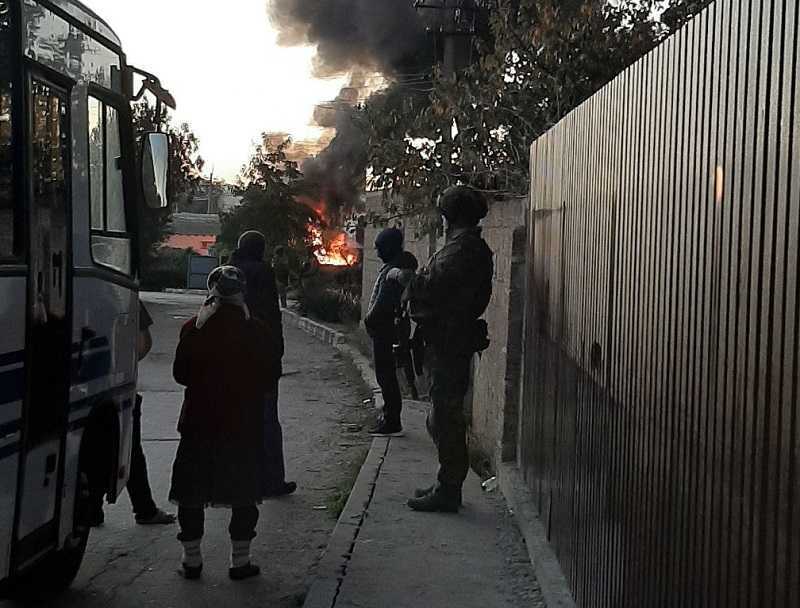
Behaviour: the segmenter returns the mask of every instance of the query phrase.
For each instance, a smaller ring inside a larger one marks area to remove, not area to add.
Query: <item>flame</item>
[[[350,248],[347,235],[343,233],[336,234],[330,241],[326,243],[321,229],[315,226],[310,226],[309,228],[312,244],[315,250],[314,254],[321,265],[336,266],[354,266],[358,261],[358,254]]]

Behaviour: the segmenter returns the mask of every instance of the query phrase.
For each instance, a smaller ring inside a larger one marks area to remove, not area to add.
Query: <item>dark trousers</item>
[[[428,418],[428,430],[437,447],[439,462],[438,482],[445,486],[460,488],[466,478],[469,468],[469,459],[466,435],[466,419],[464,413],[464,401],[470,382],[471,356],[442,354],[434,352],[430,366],[432,378],[431,395],[433,406]]]
[[[285,464],[283,450],[282,428],[279,419],[278,411],[279,389],[279,384],[277,380],[265,397],[264,438],[265,468],[266,483],[268,490],[280,490],[285,481]]]
[[[157,508],[153,499],[148,477],[147,466],[141,439],[141,409],[142,399],[141,395],[137,395],[136,402],[133,412],[132,450],[131,455],[129,479],[126,486],[136,517],[142,519],[147,519],[155,515]]]
[[[256,536],[255,528],[259,518],[259,512],[257,506],[233,507],[228,530],[232,541],[250,541]],[[191,507],[179,506],[178,513],[178,518],[180,529],[178,540],[187,542],[202,539],[204,532],[204,509],[200,507]]]
[[[401,421],[402,397],[396,373],[396,364],[393,349],[393,341],[392,337],[376,336],[373,340],[373,347],[376,378],[382,392],[384,403],[384,418],[387,423],[399,425]]]

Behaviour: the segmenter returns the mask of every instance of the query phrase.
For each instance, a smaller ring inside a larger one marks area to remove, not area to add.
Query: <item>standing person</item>
[[[376,237],[375,246],[378,256],[384,263],[379,272],[373,289],[364,323],[368,333],[372,339],[376,378],[381,389],[384,402],[384,411],[376,427],[370,432],[374,436],[402,436],[403,432],[401,420],[402,396],[396,373],[397,368],[394,351],[394,345],[397,340],[396,321],[400,314],[401,300],[404,287],[396,280],[388,280],[387,275],[394,269],[402,268],[413,272],[417,266],[416,260],[412,254],[403,251],[403,234],[398,228],[386,228]]]
[[[264,496],[263,475],[263,395],[274,379],[277,357],[272,337],[265,323],[250,315],[244,296],[245,275],[236,267],[222,266],[213,271],[208,280],[209,296],[197,315],[183,326],[173,368],[174,379],[186,388],[178,428],[181,437],[173,468],[170,499],[178,505],[179,539],[183,545],[182,575],[189,579],[199,578],[202,571],[201,543],[204,532],[204,508],[208,506],[229,507],[232,511],[229,529],[232,545],[229,576],[236,581],[258,575],[260,569],[250,561],[250,547],[259,515],[257,505]]]
[[[282,327],[282,318],[275,275],[271,267],[264,260],[266,249],[266,240],[263,234],[257,231],[252,230],[244,233],[239,238],[237,250],[232,254],[230,263],[242,271],[247,283],[246,303],[252,315],[265,323],[272,336],[272,348],[277,357],[274,363],[275,367],[270,376],[275,379],[265,392],[264,425],[264,447],[266,462],[265,472],[268,495],[275,497],[291,494],[296,490],[297,484],[293,481],[285,481],[285,467],[282,432],[278,412],[279,390],[279,380],[282,374],[282,358],[284,354],[284,341]]]
[[[281,307],[286,308],[288,304],[287,298],[289,285],[289,260],[285,246],[277,246],[274,251],[273,256],[272,265],[275,277]]]
[[[132,506],[136,523],[142,525],[167,525],[175,522],[175,515],[164,511],[156,506],[149,483],[146,459],[143,450],[141,436],[141,415],[142,395],[137,394],[133,414],[133,428],[129,478],[126,486]],[[153,320],[143,303],[139,300],[139,331],[137,341],[137,352],[139,361],[145,358],[152,349],[152,337],[149,329],[153,324]],[[101,491],[95,491],[93,495],[93,504],[90,520],[90,524],[94,527],[100,526],[104,522],[103,503],[103,495]]]
[[[461,489],[468,472],[469,464],[463,403],[469,386],[471,360],[475,352],[485,349],[488,344],[486,322],[479,321],[490,301],[493,275],[493,254],[482,237],[478,224],[488,213],[487,201],[480,192],[465,186],[456,186],[445,191],[439,199],[439,210],[445,221],[446,244],[433,256],[426,268],[416,275],[398,269],[389,272],[388,277],[408,285],[407,296],[415,319],[432,356],[430,367],[432,378],[431,395],[433,406],[428,421],[428,428],[437,446],[440,466],[436,485],[418,490],[408,503],[413,510],[424,511],[457,512],[461,505]]]

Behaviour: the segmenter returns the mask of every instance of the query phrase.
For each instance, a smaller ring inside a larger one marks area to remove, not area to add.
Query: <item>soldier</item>
[[[487,200],[480,192],[465,186],[456,186],[445,191],[440,198],[438,206],[445,222],[446,243],[417,275],[400,269],[391,270],[387,278],[407,284],[406,298],[410,301],[412,316],[418,325],[431,357],[429,365],[432,378],[431,393],[433,407],[428,419],[428,429],[437,446],[440,466],[437,483],[428,488],[417,490],[407,505],[418,511],[457,512],[461,504],[461,488],[468,472],[469,464],[463,403],[469,386],[471,360],[474,354],[488,347],[486,323],[480,320],[491,298],[493,270],[493,254],[483,239],[478,225],[488,212]]]

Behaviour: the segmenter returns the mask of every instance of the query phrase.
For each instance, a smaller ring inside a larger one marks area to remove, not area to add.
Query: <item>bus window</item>
[[[12,67],[11,63],[12,51],[12,36],[9,17],[9,7],[6,2],[0,1],[0,259],[13,257],[16,249],[14,236],[15,222],[15,205],[12,112]]]
[[[106,145],[106,184],[107,230],[115,232],[126,232],[125,205],[122,175],[122,165],[119,116],[117,110],[111,107],[106,107],[107,140]]]
[[[91,210],[91,228],[102,231],[104,227],[104,157],[105,135],[104,131],[102,109],[102,102],[90,96],[88,105],[89,111],[88,119],[89,137],[89,157],[90,165],[89,169]]]
[[[127,232],[122,169],[120,123],[118,111],[97,98],[89,97],[88,138],[89,142],[92,245],[92,255],[95,262],[125,274],[131,274],[131,240]]]

